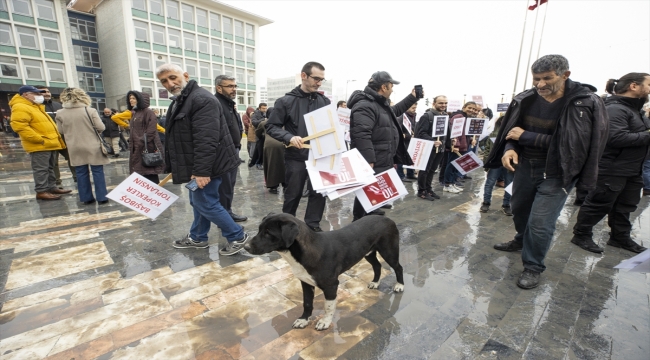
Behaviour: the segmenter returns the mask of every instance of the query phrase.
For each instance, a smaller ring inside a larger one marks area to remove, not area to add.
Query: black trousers
[[[308,178],[305,161],[289,159],[285,159],[285,180],[286,186],[284,196],[283,213],[287,213],[295,216],[302,196],[303,189],[305,182]],[[310,181],[308,181],[308,189],[310,192],[308,198],[306,211],[304,219],[305,223],[312,228],[320,226],[320,222],[322,218],[326,203],[326,198],[314,191]]]
[[[433,177],[437,168],[443,160],[445,156],[444,149],[440,149],[440,152],[436,153],[434,147],[428,161],[427,165],[426,170],[420,170],[418,173],[418,192],[420,193],[426,191],[432,191],[432,185]]]
[[[446,168],[449,160],[449,156],[452,152],[444,150],[442,158],[439,175],[439,182],[444,183],[444,177]]]
[[[142,175],[143,177],[152,182],[156,184],[159,184],[160,180],[159,179],[159,175],[157,174],[152,174],[148,175]]]
[[[596,188],[588,194],[578,213],[577,222],[574,228],[574,234],[580,236],[587,236],[591,237],[593,234],[592,230],[595,225],[607,215],[608,217],[608,224],[611,229],[611,234],[610,238],[618,242],[624,242],[630,239],[630,234],[632,226],[629,219],[630,213],[635,211],[640,200],[641,196],[641,190],[644,184],[641,175],[629,177],[621,177],[605,175],[599,175]]]
[[[588,194],[588,191],[586,190],[576,188],[576,194],[575,201],[583,204]]]
[[[238,168],[235,168],[229,172],[222,175],[222,182],[219,188],[219,199],[221,204],[228,213],[232,215],[232,203],[234,195],[234,191]]]
[[[357,220],[367,215],[369,215],[368,214],[363,207],[359,200],[355,196],[355,199],[353,207],[353,220]],[[377,174],[381,173],[390,169],[392,167],[386,167],[384,168],[374,168],[374,173]]]

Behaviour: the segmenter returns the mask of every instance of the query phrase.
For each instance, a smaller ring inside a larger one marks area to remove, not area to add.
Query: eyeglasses
[[[223,88],[228,88],[237,89],[238,87],[238,85],[226,85],[228,86],[218,85]]]
[[[314,77],[310,75],[307,76],[310,77],[315,80],[316,83],[322,82],[326,82],[326,79],[317,77]]]

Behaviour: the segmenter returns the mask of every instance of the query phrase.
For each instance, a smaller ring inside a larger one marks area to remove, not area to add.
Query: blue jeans
[[[397,172],[400,179],[404,179],[405,177],[410,178],[415,178],[415,173],[414,169],[406,169],[407,171],[405,176],[404,173],[403,164],[398,164],[397,167]]]
[[[484,202],[490,204],[491,202],[493,188],[500,177],[504,177],[506,188],[512,181],[515,174],[508,171],[503,167],[489,169],[487,174],[484,189]],[[510,204],[511,194],[504,192],[503,202],[502,205],[505,206],[509,206]]]
[[[647,159],[647,160],[643,162],[643,188],[647,190],[650,190],[650,159]]]
[[[445,171],[444,179],[445,185],[453,184],[456,183],[458,177],[460,177],[460,172],[453,166],[452,162],[460,157],[454,152],[448,152],[448,158],[447,165]],[[465,153],[460,153],[463,154]]]
[[[575,185],[575,181],[565,189],[562,188],[562,178],[545,178],[546,160],[531,160],[520,157],[519,165],[514,174],[513,195],[511,199],[511,206],[516,233],[515,240],[523,243],[522,258],[524,268],[538,272],[543,272],[546,268],[544,260],[552,241],[557,219],[565,203],[568,194]]]
[[[219,197],[219,188],[222,181],[222,177],[217,177],[212,179],[204,188],[189,192],[190,203],[193,207],[194,219],[190,229],[190,236],[193,240],[201,242],[208,241],[208,233],[212,223],[216,224],[221,230],[222,235],[229,242],[242,239],[244,235],[243,228],[234,222],[232,218],[221,204]]]
[[[75,166],[75,170],[77,177],[77,183],[79,198],[81,202],[86,202],[96,200],[93,196],[90,178],[89,166],[92,173],[96,198],[97,201],[104,201],[108,200],[106,196],[108,192],[107,191],[105,179],[102,165],[83,165],[81,166]]]

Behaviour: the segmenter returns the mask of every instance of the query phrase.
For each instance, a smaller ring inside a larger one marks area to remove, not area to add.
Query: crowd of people
[[[336,105],[350,109],[349,147],[357,149],[377,174],[395,167],[404,182],[417,181],[417,198],[428,201],[441,199],[434,191],[433,179],[436,172],[443,191],[452,196],[463,191],[464,182],[472,178],[459,172],[452,161],[471,151],[482,153],[486,173],[481,213],[490,210],[493,188],[512,186],[512,191],[504,193],[501,212],[512,217],[516,233],[511,241],[493,245],[497,251],[521,251],[524,270],[516,284],[526,290],[538,286],[558,217],[572,188],[577,188],[580,209],[571,242],[588,251],[599,252],[605,250],[594,242],[592,229],[606,214],[611,231],[607,244],[637,253],[647,250],[632,240],[630,217],[643,195],[650,195],[650,122],[647,105],[650,92],[650,74],[633,72],[607,83],[607,97],[597,96],[595,87],[571,80],[568,60],[559,54],[540,57],[532,66],[533,87],[515,96],[506,112],[494,120],[492,111],[470,100],[458,111],[447,113],[448,99],[443,95],[434,96],[432,106],[418,120],[415,109],[425,93],[415,88],[397,104],[391,101],[392,88],[400,83],[386,71],[372,73],[366,87]],[[157,183],[159,174],[171,173],[173,184],[195,182],[197,187],[188,193],[195,217],[186,236],[172,244],[177,248],[207,248],[210,225],[216,223],[228,244],[219,250],[221,256],[239,253],[250,238],[239,223],[248,219],[232,211],[243,134],[247,134],[248,167],[264,171],[265,186],[274,194],[283,188],[284,201],[281,211],[295,216],[302,198],[307,197],[304,221],[312,231],[319,232],[327,199],[312,188],[305,163],[308,156],[304,115],[331,103],[318,89],[325,80],[325,67],[317,62],[308,62],[301,68],[301,84],[276,101],[273,108],[262,102],[257,108],[249,107],[241,117],[235,103],[237,84],[235,78],[220,74],[215,80],[215,95],[202,88],[179,65],[165,64],[156,69],[156,78],[174,96],[164,119],[149,108],[149,94],[137,91],[128,91],[126,112],[105,109],[101,116],[90,105],[89,97],[80,89],[64,89],[58,109],[44,98],[50,92],[24,85],[11,101],[12,113],[11,124],[31,157],[37,199],[53,200],[70,191],[58,188],[54,171],[59,153],[68,160],[78,183],[79,200],[86,204],[107,202],[103,168],[110,160],[100,149],[103,139],[118,157],[120,144],[128,136],[129,170]],[[494,132],[482,140],[463,134],[451,139],[451,125],[446,136],[433,137],[434,117],[447,114],[450,125],[455,119],[481,117],[494,123]],[[403,169],[412,164],[407,145],[415,138],[433,141],[434,147],[424,170]],[[367,215],[386,215],[381,208],[368,213],[356,198],[352,210],[353,222]],[[154,167],[144,163],[142,153],[161,152],[164,161]],[[93,197],[89,179],[91,172],[96,186]]]

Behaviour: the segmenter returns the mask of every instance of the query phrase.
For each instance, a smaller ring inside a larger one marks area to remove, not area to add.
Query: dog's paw
[[[377,289],[379,286],[379,282],[371,282],[368,284],[368,288],[371,289]]]
[[[315,328],[320,331],[325,330],[329,328],[331,324],[331,319],[321,318],[316,325]]]
[[[404,285],[399,283],[396,283],[393,289],[394,292],[403,292],[404,290]]]
[[[299,319],[295,320],[292,326],[294,328],[298,329],[302,329],[306,327],[308,325],[309,321],[308,319]]]

